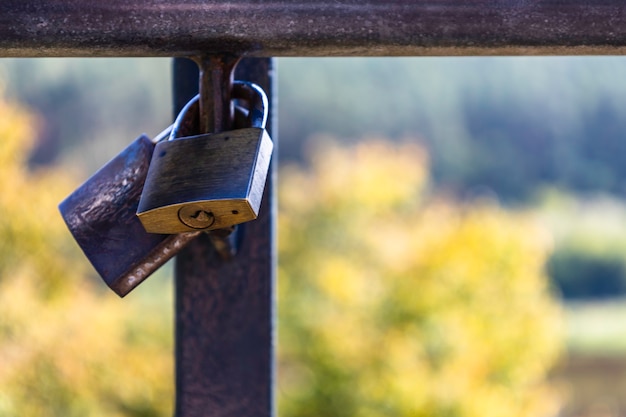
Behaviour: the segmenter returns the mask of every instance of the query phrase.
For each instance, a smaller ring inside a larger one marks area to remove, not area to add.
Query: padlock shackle
[[[265,129],[268,117],[268,112],[269,106],[267,97],[263,89],[255,83],[244,81],[233,81],[232,98],[236,100],[242,100],[248,102],[249,106],[247,118],[248,123],[248,127]],[[199,103],[200,95],[198,94],[189,101],[182,109],[176,118],[171,128],[169,135],[169,140],[173,140],[179,137],[180,130],[190,125],[194,125],[199,114]]]
[[[181,110],[177,116],[171,128],[168,140],[173,140],[179,136],[179,132],[187,119],[187,114],[193,114],[197,118],[199,115],[199,103],[200,95],[198,94],[190,100],[185,105]]]
[[[152,137],[151,141],[154,145],[164,140],[168,139],[171,133],[174,124],[172,124],[166,128],[161,132],[153,138]]]
[[[265,129],[268,116],[268,110],[269,106],[267,97],[263,89],[255,83],[243,81],[235,81],[233,85],[233,90],[232,94],[234,99],[241,99],[249,102],[249,112],[248,119],[250,127]]]

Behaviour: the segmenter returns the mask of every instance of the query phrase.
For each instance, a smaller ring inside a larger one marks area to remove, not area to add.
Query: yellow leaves
[[[370,276],[362,271],[357,265],[349,260],[341,257],[329,257],[320,267],[320,271],[317,275],[319,288],[329,299],[348,309],[357,308],[366,308],[371,306],[372,301],[376,299],[377,293],[381,288],[380,284],[377,276]]]
[[[384,141],[377,139],[366,141],[352,148],[343,148],[327,140],[319,139],[313,159],[317,189],[317,197],[321,201],[333,201],[354,205],[355,211],[374,209],[380,204],[387,206],[405,202],[408,195],[418,196],[417,191],[422,189],[426,180],[426,157],[422,150],[413,144],[407,143],[397,148],[390,148]]]
[[[72,182],[68,176],[54,169],[42,169],[33,172],[27,168],[28,153],[33,145],[35,128],[34,117],[30,116],[22,109],[0,99],[0,191],[0,282],[3,274],[9,275],[15,272],[12,268],[20,268],[26,265],[32,270],[31,278],[38,280],[38,288],[49,295],[72,282],[81,273],[71,274],[64,273],[69,269],[81,267],[68,261],[69,255],[76,250],[68,238],[66,229],[56,209],[58,202],[70,191]]]
[[[292,185],[290,192],[281,195],[281,199],[296,213],[320,208],[319,202],[324,202],[323,208],[343,210],[356,217],[376,209],[382,204],[381,208],[398,204],[406,204],[409,195],[419,198],[420,192],[426,184],[427,178],[425,167],[426,163],[425,153],[418,147],[413,144],[407,143],[396,148],[390,148],[380,138],[368,141],[351,148],[341,147],[326,138],[316,138],[315,153],[313,159],[313,176],[305,175],[295,167],[288,167],[281,172],[282,177],[287,179]],[[376,223],[368,225],[376,227]]]
[[[27,158],[34,139],[34,119],[18,107],[0,99],[0,244],[0,394],[0,416],[5,417],[91,416],[124,417],[135,415],[170,415],[173,382],[171,330],[171,309],[160,307],[156,312],[131,299],[122,300],[94,285],[96,276],[86,276],[90,268],[67,230],[56,207],[76,183],[56,167],[32,172],[27,166]]]
[[[147,328],[157,323],[162,332],[169,330],[162,323],[162,315],[143,315],[136,304],[129,304],[110,296],[104,297],[83,285],[67,289],[51,303],[43,302],[32,278],[25,276],[16,276],[4,281],[0,287],[0,358],[0,386],[15,410],[15,414],[2,414],[7,416],[71,414],[82,408],[87,416],[127,416],[117,408],[122,404],[147,404],[166,415],[170,406],[172,378],[171,343],[151,345],[143,343],[133,344],[128,342],[128,323],[138,317]],[[71,403],[63,403],[64,394],[74,399]],[[58,394],[48,394],[45,390],[51,390]],[[43,412],[51,408],[50,414]],[[47,383],[40,383],[45,378]]]
[[[313,376],[300,380],[296,395],[283,398],[281,405],[293,416],[324,415],[368,416],[373,415],[416,416],[539,416],[554,411],[552,394],[543,387],[542,379],[559,352],[559,311],[549,294],[543,268],[551,242],[531,218],[519,213],[507,212],[491,203],[463,207],[448,199],[425,201],[423,197],[427,179],[424,155],[412,145],[391,146],[378,141],[365,142],[350,148],[326,142],[318,147],[308,173],[292,167],[282,179],[279,238],[281,334],[286,368],[298,368],[298,360],[307,364]]]
[[[0,164],[3,168],[0,172],[0,178],[6,177],[16,171],[24,169],[23,163],[27,157],[30,151],[34,141],[36,129],[36,119],[14,103],[8,103],[0,99],[0,132],[2,132],[2,139],[0,149]],[[0,90],[0,97],[4,92]]]

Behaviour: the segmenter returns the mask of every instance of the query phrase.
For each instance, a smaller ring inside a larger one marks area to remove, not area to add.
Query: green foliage
[[[626,221],[626,206],[622,200],[602,194],[573,196],[554,190],[544,190],[536,210],[555,238],[555,248],[547,265],[547,271],[558,293],[566,300],[587,300],[618,297],[626,294],[626,238],[621,227]]]
[[[42,116],[38,137],[38,142],[33,154],[29,156],[30,162],[39,165],[67,159],[74,166],[78,166],[88,172],[92,172],[144,131],[152,136],[171,123],[170,72],[170,59],[91,58],[87,59],[66,59],[50,58],[28,59],[4,59],[0,60],[0,75],[5,75],[7,93],[9,97],[26,104]]]
[[[552,254],[547,266],[547,271],[562,297],[569,300],[576,299],[591,299],[610,298],[626,294],[626,266],[623,259],[609,254],[599,254],[576,248],[560,248]]]
[[[286,158],[302,158],[301,139],[319,132],[355,139],[373,133],[397,139],[418,136],[431,155],[434,181],[461,194],[485,186],[506,200],[527,201],[539,184],[551,184],[577,191],[602,190],[621,195],[626,188],[626,167],[621,160],[626,144],[621,134],[626,130],[626,121],[620,115],[626,111],[626,87],[615,83],[616,76],[626,70],[626,60],[622,57],[480,57],[454,58],[373,59],[369,58],[286,59],[280,61],[280,103],[281,150]]]
[[[377,131],[395,139],[411,137],[427,146],[432,162],[433,182],[461,194],[496,194],[506,200],[525,201],[543,184],[565,187],[575,191],[604,190],[621,196],[626,188],[626,165],[621,162],[625,144],[621,135],[626,129],[626,120],[620,117],[626,110],[626,87],[615,83],[615,74],[625,71],[626,60],[618,57],[480,58],[345,59],[279,59],[281,159],[301,159],[303,139],[324,130],[352,140]],[[6,74],[8,94],[28,104],[46,116],[41,119],[37,145],[29,160],[41,163],[61,158],[85,172],[92,172],[140,133],[139,125],[153,134],[166,125],[170,118],[169,61],[160,59],[2,59],[0,70]],[[606,294],[611,288],[622,294],[622,252],[626,253],[626,244],[618,245],[619,250],[606,248],[608,255],[589,248],[589,233],[584,233],[565,249],[561,240],[550,266],[555,283],[565,297],[582,295],[587,287],[593,295]],[[594,233],[593,244],[603,239],[600,233]],[[603,289],[594,287],[604,285],[608,279],[612,284]],[[595,277],[596,270],[604,275],[603,280]],[[578,224],[578,219],[568,218],[569,223]]]
[[[329,133],[352,141],[369,134],[380,134],[399,141],[406,136],[416,138],[430,151],[434,181],[461,194],[487,188],[506,200],[525,201],[532,196],[538,184],[562,186],[574,191],[605,190],[620,196],[626,189],[626,167],[620,158],[626,150],[622,135],[626,128],[626,120],[619,116],[626,111],[626,87],[614,82],[618,75],[626,71],[626,60],[622,57],[491,57],[439,58],[369,58],[279,59],[279,105],[282,160],[303,159],[303,140],[318,133]],[[30,160],[43,163],[64,158],[93,171],[145,129],[153,136],[170,122],[169,60],[160,59],[2,59],[0,71],[7,75],[7,89],[11,96],[46,114],[36,153]]]
[[[331,415],[336,416],[528,416],[555,415],[555,398],[542,380],[559,352],[559,310],[549,294],[543,266],[550,245],[545,232],[531,220],[519,214],[509,214],[489,203],[465,208],[445,199],[428,202],[423,198],[427,180],[425,154],[413,145],[390,146],[380,141],[368,141],[352,148],[343,148],[320,138],[308,172],[293,166],[282,171],[279,251],[280,345],[280,404],[284,415],[299,417]]]

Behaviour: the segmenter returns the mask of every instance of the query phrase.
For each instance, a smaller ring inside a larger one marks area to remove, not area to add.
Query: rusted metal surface
[[[62,202],[59,206],[62,216],[81,249],[108,286],[121,297],[127,294],[171,258],[199,233],[188,233],[176,235],[152,234],[145,231],[136,214],[142,191],[155,145],[147,136],[140,136],[118,155],[111,160]]]
[[[189,56],[227,52],[255,56],[288,56],[373,55],[386,56],[413,55],[592,54],[621,54],[626,52],[626,3],[620,0],[378,0],[280,0],[270,1],[248,0],[188,0],[184,1],[164,0],[3,0],[0,4],[0,56]]]
[[[235,67],[241,58],[240,56],[220,55],[211,55],[207,56],[202,56],[195,59],[199,66],[199,81],[200,105],[199,111],[200,133],[218,133],[229,128],[229,124],[233,120],[234,112],[234,108],[231,99],[231,93],[233,81],[233,72]]]
[[[274,302],[275,264],[274,224],[275,216],[271,170],[258,220],[238,227],[239,246],[237,255],[230,260],[224,260],[215,249],[209,236],[204,234],[180,253],[176,260],[176,318],[176,417],[225,416],[269,417],[274,415],[273,385],[274,377]],[[190,61],[180,59],[175,62],[175,88],[174,100],[176,109],[197,92],[197,86],[187,81],[198,77],[196,66]],[[269,59],[257,60],[244,60],[238,68],[237,78],[256,82],[271,92]]]

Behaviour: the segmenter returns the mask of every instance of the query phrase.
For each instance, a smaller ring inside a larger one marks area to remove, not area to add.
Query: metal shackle
[[[247,114],[242,115],[246,120],[246,127],[258,128],[265,129],[268,117],[268,99],[263,89],[255,83],[244,81],[234,81],[232,89],[232,99],[238,101],[243,101],[247,103],[249,107],[236,106],[236,111],[241,112],[247,109]],[[181,110],[175,120],[170,130],[168,140],[172,140],[186,136],[185,132],[192,132],[196,129],[192,127],[197,126],[199,114],[199,93],[189,101]]]

